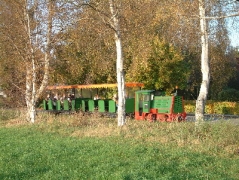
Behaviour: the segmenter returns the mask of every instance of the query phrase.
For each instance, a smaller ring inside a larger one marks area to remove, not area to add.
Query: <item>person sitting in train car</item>
[[[59,100],[59,96],[57,92],[53,98],[53,106],[57,106],[56,105],[57,100]]]
[[[72,100],[74,100],[74,96],[75,98],[74,94],[72,94],[68,93],[67,99],[69,103],[69,104],[70,109],[72,105]]]
[[[52,107],[51,102],[52,104],[51,100],[53,99],[51,94],[47,94],[46,99],[45,97],[46,106],[47,110],[50,104],[50,107]]]
[[[125,95],[125,99],[128,99],[129,97],[128,93],[126,91]]]
[[[51,95],[49,94],[47,94],[47,97],[45,99],[46,101],[51,100]]]
[[[118,106],[118,98],[117,94],[114,94],[112,99],[115,101],[116,105],[117,108]]]
[[[63,102],[66,98],[66,96],[67,95],[63,94],[60,96],[60,100],[63,104]]]
[[[61,106],[63,107],[64,103],[64,99],[65,101],[67,99],[65,94],[61,94],[63,95],[60,97]]]
[[[75,99],[75,94],[73,92],[70,97],[72,101],[73,100]]]
[[[98,94],[97,94],[94,96],[94,100],[98,100],[99,98]]]
[[[71,103],[71,94],[69,93],[67,97],[68,102]]]
[[[53,100],[57,101],[55,100],[59,100],[59,96],[58,93],[56,93],[53,99]]]

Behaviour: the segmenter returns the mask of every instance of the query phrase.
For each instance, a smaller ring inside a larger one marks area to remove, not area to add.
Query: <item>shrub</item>
[[[208,100],[205,107],[205,113],[208,114],[224,114],[239,115],[239,103],[235,102],[229,102],[227,101],[221,102],[210,100]],[[185,101],[185,109],[186,113],[195,113],[196,103],[195,101]]]
[[[221,102],[222,101],[239,101],[239,91],[235,89],[229,88],[224,90],[220,92],[219,91],[218,98]]]

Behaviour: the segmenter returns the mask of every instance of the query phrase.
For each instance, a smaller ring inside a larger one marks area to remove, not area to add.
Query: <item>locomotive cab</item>
[[[143,90],[139,91],[136,91],[135,94],[135,119],[138,120],[144,120],[145,118],[145,114],[149,113],[150,112],[151,104],[151,100],[153,100],[153,96],[154,96],[153,92],[155,92],[152,90]]]

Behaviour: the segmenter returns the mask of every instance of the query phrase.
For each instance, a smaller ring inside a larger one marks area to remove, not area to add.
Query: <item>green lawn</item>
[[[127,180],[134,179],[183,179],[197,179],[228,180],[239,179],[239,143],[237,142],[238,134],[230,138],[226,137],[220,139],[221,133],[229,128],[231,132],[226,133],[238,133],[238,127],[234,127],[224,123],[221,125],[210,124],[205,126],[201,133],[194,133],[192,123],[154,123],[130,121],[126,127],[122,128],[118,128],[115,120],[69,120],[67,116],[57,117],[53,117],[40,121],[33,125],[26,124],[20,125],[9,125],[5,119],[0,128],[0,179],[93,179],[123,179]],[[66,117],[67,121],[63,121]],[[210,138],[214,136],[214,140]]]

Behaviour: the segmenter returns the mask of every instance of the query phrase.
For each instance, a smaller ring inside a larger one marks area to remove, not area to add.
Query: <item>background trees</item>
[[[147,81],[151,82],[155,78],[148,79],[145,74],[149,69],[148,65],[153,58],[151,57],[153,53],[154,49],[152,45],[156,38],[162,39],[172,47],[176,48],[180,53],[188,64],[187,67],[190,67],[189,77],[185,77],[184,82],[179,83],[183,89],[187,83],[187,88],[194,91],[199,87],[201,75],[199,67],[200,63],[200,33],[198,32],[199,22],[197,16],[198,2],[189,3],[184,1],[180,2],[156,1],[145,1],[143,3],[128,1],[122,2],[121,17],[122,27],[123,47],[125,59],[124,67],[127,81]],[[77,77],[77,72],[86,75],[71,80],[75,83],[90,83],[111,82],[116,82],[116,76],[108,71],[115,71],[115,66],[113,42],[110,29],[105,26],[104,22],[98,12],[91,8],[85,8],[78,19],[77,24],[69,31],[65,34],[67,38],[63,41],[69,41],[68,48],[63,45],[61,49],[61,54],[65,54],[65,58],[73,57],[67,64],[68,60],[63,61],[63,71],[58,67],[59,74],[64,73],[65,67],[71,68],[72,66],[78,70],[68,70],[65,74],[60,76],[66,79],[62,81],[69,83],[70,77]],[[233,63],[224,52],[229,46],[228,33],[226,29],[225,23],[216,23],[221,24],[221,28],[214,27],[215,31],[213,31],[211,41],[214,46],[210,46],[210,60],[212,71],[211,78],[213,86],[209,97],[216,98],[216,92],[224,88],[228,80],[234,76]],[[220,75],[218,67],[226,67],[219,70],[222,71],[230,69],[227,76],[224,76],[217,80]],[[103,9],[105,5],[103,2],[97,4],[99,9]],[[175,86],[176,82],[171,82],[171,88]],[[80,63],[75,62],[77,58]],[[216,48],[222,48],[217,51]],[[73,54],[78,51],[77,55]],[[182,72],[187,73],[184,69]],[[70,51],[74,51],[72,54]]]
[[[174,90],[175,86],[179,86],[181,89],[185,89],[187,85],[186,79],[188,79],[190,63],[186,59],[180,51],[176,49],[173,45],[165,42],[165,40],[162,40],[156,37],[150,46],[151,48],[149,56],[144,63],[139,63],[138,67],[133,74],[128,74],[128,79],[132,81],[135,80],[144,83],[146,89],[158,89],[165,90],[169,94]]]
[[[0,8],[1,13],[0,20],[1,26],[0,24],[0,29],[1,34],[0,38],[1,42],[1,54],[0,58],[1,62],[1,68],[0,72],[1,78],[1,86],[3,90],[6,94],[8,98],[7,100],[10,102],[14,101],[14,99],[19,99],[14,104],[14,106],[18,106],[24,102],[24,93],[25,79],[24,74],[26,69],[24,69],[24,59],[21,57],[25,55],[25,51],[21,51],[26,47],[26,41],[23,35],[23,29],[21,29],[22,25],[22,21],[19,21],[19,18],[23,16],[21,9],[21,3],[25,3],[22,1],[17,2],[13,1],[9,2],[2,0]]]
[[[36,113],[35,109],[37,101],[48,83],[49,75],[49,68],[53,50],[52,48],[56,40],[52,35],[55,35],[54,31],[58,31],[62,20],[60,16],[54,17],[57,8],[61,8],[65,5],[53,0],[45,0],[33,1],[24,0],[20,1],[3,1],[2,3],[1,16],[2,14],[1,23],[1,29],[3,33],[2,43],[9,48],[9,49],[14,55],[13,57],[9,51],[4,50],[6,59],[14,64],[5,64],[7,71],[2,70],[1,73],[12,73],[12,78],[17,79],[13,76],[17,76],[21,81],[26,83],[18,83],[14,84],[13,81],[7,81],[1,82],[7,84],[3,87],[8,87],[7,94],[10,94],[9,90],[14,86],[18,88],[18,92],[13,92],[13,95],[9,95],[9,97],[24,97],[27,108],[27,120],[34,122]],[[16,71],[11,71],[12,67],[14,67]],[[16,98],[18,101],[22,99]]]
[[[65,83],[72,84],[76,83],[80,84],[99,83],[106,81],[110,83],[115,82],[116,78],[116,74],[110,72],[115,72],[115,53],[114,42],[112,30],[106,26],[104,22],[100,16],[99,12],[86,5],[78,7],[85,13],[80,13],[75,22],[73,26],[69,27],[65,32],[61,33],[62,38],[62,42],[56,47],[56,59],[55,64],[56,68],[54,72],[54,78],[53,83]],[[108,1],[104,1],[104,6],[109,8]],[[101,6],[97,7],[103,11]]]
[[[25,89],[27,66],[31,61],[29,47],[33,48],[37,75],[36,78],[37,90],[44,75],[44,59],[46,51],[48,14],[47,5],[53,2],[52,28],[48,53],[50,57],[49,70],[50,74],[49,79],[51,85],[60,84],[116,83],[116,54],[113,36],[114,31],[110,28],[106,17],[110,17],[109,1],[72,1],[66,2],[56,1],[28,1],[27,12],[29,14],[32,46],[29,46],[29,40],[25,27],[26,23],[22,4],[26,1],[10,1],[2,0],[0,8],[0,26],[1,32],[0,63],[1,86],[8,96],[10,103],[14,99],[18,99],[16,104],[25,105]],[[196,98],[201,83],[200,60],[201,49],[198,13],[198,1],[168,1],[148,0],[138,1],[122,0],[120,8],[120,15],[122,43],[124,58],[124,69],[126,81],[137,81],[144,82],[148,88],[164,89],[170,92],[175,86],[188,91],[194,96],[187,96]],[[216,18],[208,21],[209,55],[211,72],[209,98],[217,100],[219,92],[228,87],[239,88],[235,85],[238,81],[236,77],[237,71],[235,58],[238,54],[236,49],[230,47],[228,19]],[[238,5],[232,1],[209,1],[206,7],[206,13],[207,17],[223,16],[234,13]],[[230,21],[236,23],[237,18]]]

